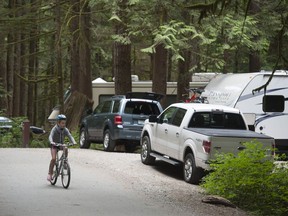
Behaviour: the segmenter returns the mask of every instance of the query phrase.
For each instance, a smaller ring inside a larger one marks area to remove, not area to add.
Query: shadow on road
[[[176,179],[181,180],[183,179],[182,169],[181,165],[175,166],[170,164],[163,161],[157,160],[154,165],[153,168],[158,171],[168,176]]]

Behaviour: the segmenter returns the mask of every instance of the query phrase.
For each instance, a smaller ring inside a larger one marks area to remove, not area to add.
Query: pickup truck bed
[[[272,139],[271,137],[251,131],[247,130],[242,130],[224,129],[217,129],[195,128],[185,128],[185,129],[190,131],[212,137],[227,137],[242,138],[261,139]]]

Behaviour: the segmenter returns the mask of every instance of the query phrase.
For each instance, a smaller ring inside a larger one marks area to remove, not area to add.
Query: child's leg
[[[52,156],[49,167],[49,171],[48,173],[51,177],[53,173],[54,164],[55,166],[57,152],[57,148],[55,148],[51,147],[51,158]]]

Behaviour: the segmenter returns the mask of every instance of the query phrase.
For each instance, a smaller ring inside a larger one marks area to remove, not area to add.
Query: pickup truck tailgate
[[[251,131],[245,130],[220,129],[216,129],[192,128],[194,129],[190,128],[188,129],[206,136],[210,137],[211,147],[211,152],[210,150],[211,155],[213,155],[217,152],[221,152],[226,153],[228,152],[236,154],[245,148],[243,144],[244,142],[248,142],[252,140],[256,140],[263,144],[263,146],[271,149],[272,148],[274,143],[274,139],[271,137]]]

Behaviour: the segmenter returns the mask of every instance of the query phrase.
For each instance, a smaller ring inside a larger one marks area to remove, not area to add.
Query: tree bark
[[[91,68],[91,49],[90,44],[91,40],[90,35],[90,10],[89,5],[87,1],[79,0],[71,0],[71,5],[73,5],[72,10],[72,17],[70,25],[70,30],[72,37],[71,47],[70,51],[71,59],[71,92],[78,91],[81,93],[85,94],[88,98],[92,99],[92,91]]]
[[[7,71],[5,58],[7,55],[6,46],[5,42],[6,34],[5,33],[0,31],[0,50],[4,51],[3,52],[1,56],[0,54],[0,84],[1,82],[0,91],[0,112],[2,112],[6,113],[8,109],[7,92]]]
[[[67,121],[66,123],[69,130],[76,130],[79,128],[79,124],[81,121],[83,117],[83,113],[84,114],[87,107],[92,107],[94,102],[85,95],[84,94],[77,91],[74,91],[65,104],[65,108],[64,112],[67,116]]]
[[[114,70],[115,84],[115,94],[120,95],[124,95],[132,90],[131,73],[131,44],[123,44],[119,42],[115,41],[114,44],[114,53],[113,58],[114,56],[113,63]],[[127,32],[127,26],[128,19],[125,10],[128,4],[128,0],[124,0],[120,2],[118,2],[119,9],[119,13],[118,15],[122,21],[120,24],[120,22],[116,24],[115,28],[116,32],[116,34],[120,36],[124,36]]]
[[[162,94],[166,96],[167,83],[168,63],[168,52],[165,48],[163,44],[160,44],[156,46],[155,50],[155,54],[153,60],[153,68],[152,91],[158,93]],[[163,6],[161,3],[157,6],[156,11],[158,12],[159,18],[159,25],[160,25],[164,24],[167,20],[167,10],[164,5]],[[161,102],[162,106],[166,107],[166,97],[164,97]]]
[[[191,77],[192,77],[189,71],[192,62],[195,65],[197,65],[196,55],[194,55],[193,62],[191,60],[192,54],[191,49],[197,54],[196,50],[197,46],[193,43],[197,39],[194,39],[192,46],[192,48],[186,49],[186,48],[181,51],[181,55],[183,56],[184,60],[185,61],[179,60],[178,63],[178,73],[177,92],[177,101],[185,101],[185,100],[188,94],[189,97],[189,92],[186,90],[190,88],[189,83],[191,81]],[[190,25],[191,23],[191,18],[188,11],[185,9],[183,9],[181,14],[182,18],[185,23],[185,24]]]
[[[162,94],[166,96],[167,82],[167,75],[168,65],[167,61],[168,53],[163,44],[158,44],[160,45],[157,45],[155,54],[153,60],[154,60],[153,65],[153,69],[154,69],[153,73],[152,86],[152,90],[153,92]],[[162,105],[165,106],[165,97],[161,102]]]
[[[62,49],[61,30],[62,25],[61,18],[61,9],[60,0],[56,0],[55,14],[56,16],[56,32],[55,41],[56,61],[56,75],[58,79],[58,99],[60,107],[60,112],[61,114],[64,110],[64,80],[62,68]]]
[[[81,77],[79,81],[80,81],[80,88],[77,90],[81,93],[87,96],[87,98],[92,99],[92,88],[91,67],[91,49],[90,45],[91,41],[90,32],[91,27],[90,22],[91,18],[90,15],[91,13],[90,8],[87,1],[86,1],[81,0],[81,8],[83,8],[83,14],[80,14],[80,18],[81,26],[80,30],[82,36],[83,34],[83,38],[84,39],[80,40],[80,59]]]
[[[71,95],[67,103],[65,102],[64,108],[64,112],[69,120],[73,119],[73,122],[68,120],[67,125],[70,128],[75,126],[75,120],[78,126],[80,120],[82,120],[73,114],[78,112],[81,117],[85,109],[92,108],[93,104],[91,101],[92,99],[92,90],[91,67],[91,49],[90,44],[91,40],[90,35],[90,11],[89,2],[82,0],[71,0],[72,9],[70,25],[70,31],[72,38],[70,49],[71,65]],[[84,100],[89,100],[89,103],[85,103],[79,102],[78,95],[82,96],[79,98],[87,98]]]
[[[184,57],[185,61],[179,60],[178,65],[178,73],[177,92],[177,101],[185,101],[185,95],[187,98],[187,93],[189,97],[189,92],[187,92],[187,89],[189,89],[189,83],[191,79],[191,74],[189,73],[191,58],[191,52],[190,50],[186,50],[182,52],[182,56]]]
[[[261,70],[260,52],[251,49],[249,55],[249,71],[247,72],[257,72]],[[253,15],[257,15],[260,11],[260,9],[259,5],[258,5],[256,0],[251,0],[249,10],[249,14]],[[254,42],[256,43],[259,39],[258,35],[257,37],[256,35],[253,39]]]

